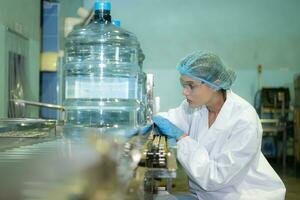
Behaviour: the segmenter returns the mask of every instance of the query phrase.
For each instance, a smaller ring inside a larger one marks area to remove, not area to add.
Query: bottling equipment
[[[124,199],[151,199],[163,190],[167,192],[171,190],[172,181],[176,176],[176,161],[173,150],[169,148],[165,137],[157,135],[153,129],[143,135],[136,135],[129,138],[110,134],[110,130],[106,128],[75,128],[71,132],[64,132],[62,126],[53,121],[43,120],[35,121],[22,119],[18,122],[14,121],[1,121],[0,141],[1,145],[0,152],[0,199]]]

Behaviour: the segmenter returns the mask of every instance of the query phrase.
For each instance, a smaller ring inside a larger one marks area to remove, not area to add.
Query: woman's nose
[[[189,94],[189,90],[185,87],[183,87],[183,91],[182,92],[184,96],[187,96]]]

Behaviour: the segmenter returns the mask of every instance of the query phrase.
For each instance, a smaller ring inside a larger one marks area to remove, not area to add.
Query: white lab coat
[[[205,105],[196,109],[190,108],[185,100],[177,109],[172,109],[165,113],[159,114],[167,118],[186,133],[190,135],[180,140],[177,144],[177,156],[179,161],[185,170],[189,178],[189,183],[190,191],[198,196],[199,199],[208,200],[222,199],[227,200],[245,199],[270,200],[284,200],[286,189],[280,178],[267,161],[261,152],[262,128],[259,118],[254,108],[242,98],[230,91],[227,91],[227,98],[215,121],[209,129],[208,124],[208,111]]]

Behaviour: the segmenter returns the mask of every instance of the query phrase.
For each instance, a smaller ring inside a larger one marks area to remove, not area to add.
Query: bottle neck
[[[92,21],[98,23],[104,23],[106,24],[111,23],[111,19],[110,10],[95,10],[95,13]]]

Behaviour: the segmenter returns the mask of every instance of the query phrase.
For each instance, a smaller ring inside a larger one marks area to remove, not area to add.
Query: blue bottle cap
[[[118,27],[122,26],[121,25],[121,21],[117,19],[114,19],[112,22],[112,24]]]
[[[100,5],[99,1],[95,1],[94,6],[94,10],[100,10]]]
[[[101,10],[109,10],[110,12],[111,8],[111,3],[107,1],[103,2],[100,3]]]

